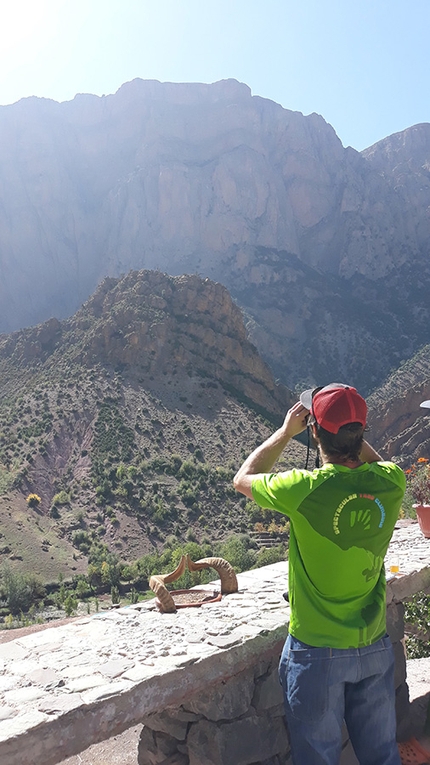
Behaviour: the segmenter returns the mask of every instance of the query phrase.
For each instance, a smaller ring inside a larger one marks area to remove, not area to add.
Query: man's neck
[[[328,463],[337,465],[341,465],[350,469],[354,469],[359,467],[364,463],[360,460],[350,460],[352,459],[343,460],[338,457],[330,455],[326,455],[320,448],[320,458],[323,465]]]

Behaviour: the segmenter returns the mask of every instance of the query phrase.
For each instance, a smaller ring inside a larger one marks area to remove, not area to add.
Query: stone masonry
[[[175,614],[159,614],[152,601],[103,613],[0,645],[0,763],[4,765],[52,765],[138,723],[143,723],[138,759],[140,765],[279,765],[289,765],[289,744],[282,711],[282,697],[277,678],[277,663],[288,626],[289,608],[282,596],[287,587],[287,563],[279,563],[239,575],[239,593],[226,596],[218,603],[180,610]],[[387,572],[393,563],[399,564],[400,573],[392,577],[387,586],[388,627],[396,652],[396,693],[400,739],[408,736],[408,693],[403,634],[403,599],[430,586],[430,543],[421,536],[417,524],[398,526],[386,560]],[[342,765],[357,763],[346,737]]]

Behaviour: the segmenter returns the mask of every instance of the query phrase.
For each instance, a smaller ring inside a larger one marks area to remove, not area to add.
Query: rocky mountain
[[[220,539],[229,533],[252,530],[256,518],[249,514],[249,504],[232,489],[231,478],[245,455],[268,435],[275,421],[280,423],[292,400],[290,391],[276,383],[247,336],[240,311],[223,286],[195,275],[172,277],[159,272],[139,271],[118,279],[108,278],[73,317],[62,322],[53,319],[35,327],[0,337],[0,563],[10,561],[21,569],[41,573],[45,579],[86,571],[89,546],[99,542],[129,561],[162,545],[170,534],[177,539]],[[304,447],[294,443],[289,453],[294,463],[303,464]],[[40,498],[32,508],[26,500],[31,493]]]
[[[198,273],[223,283],[243,310],[251,337],[278,377],[292,387],[302,381],[326,382],[334,378],[351,380],[365,393],[376,387],[395,368],[428,341],[430,273],[428,251],[430,228],[430,125],[419,125],[382,141],[361,153],[343,147],[331,126],[315,113],[306,117],[260,97],[252,97],[248,87],[231,79],[211,85],[174,84],[134,80],[109,97],[82,95],[64,104],[34,97],[0,109],[0,330],[7,332],[56,316],[59,320],[72,314],[106,276],[116,277],[133,269],[158,268],[171,274]]]
[[[268,368],[248,340],[240,311],[222,285],[196,276],[169,277],[160,271],[131,272],[120,280],[107,278],[71,320],[63,322],[53,319],[40,326],[17,332],[0,339],[0,358],[18,367],[43,363],[55,376],[58,365],[72,369],[80,365],[93,367],[98,364],[107,365],[118,372],[137,370],[146,387],[159,389],[162,377],[180,375],[182,386],[184,373],[216,381],[269,418],[285,413],[286,404],[291,400],[291,394],[284,386],[276,385]]]

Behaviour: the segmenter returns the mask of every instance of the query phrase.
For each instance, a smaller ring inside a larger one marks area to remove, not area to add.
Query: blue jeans
[[[368,647],[353,649],[336,649],[312,647],[289,635],[286,641],[280,661],[279,672],[280,681],[283,687],[285,708],[294,765],[339,765],[342,741],[342,725],[345,720],[351,742],[360,765],[401,765],[396,739],[394,675],[394,662],[392,646],[388,635]]]

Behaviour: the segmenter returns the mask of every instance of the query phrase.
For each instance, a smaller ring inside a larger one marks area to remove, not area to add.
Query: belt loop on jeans
[[[329,655],[330,659],[333,658],[333,650],[330,646],[330,653]]]

